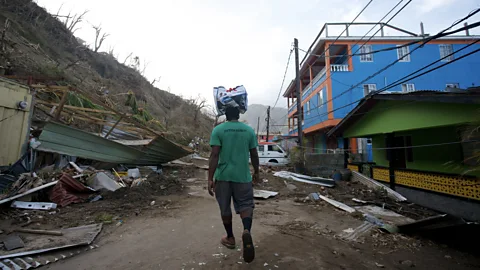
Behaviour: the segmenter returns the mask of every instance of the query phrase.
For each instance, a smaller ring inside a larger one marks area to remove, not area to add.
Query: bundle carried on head
[[[247,92],[244,86],[241,85],[234,88],[226,89],[224,86],[214,87],[213,91],[214,95],[214,99],[218,116],[224,115],[227,107],[235,107],[239,109],[240,113],[244,114],[247,110],[248,105]]]

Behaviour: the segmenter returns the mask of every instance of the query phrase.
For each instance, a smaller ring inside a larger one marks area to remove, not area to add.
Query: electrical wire
[[[288,69],[290,61],[291,56],[293,51],[293,48],[290,52],[287,63],[287,65],[282,82],[277,99],[273,107],[274,108],[275,108],[277,104],[281,94],[286,76]],[[370,0],[356,16],[351,22],[350,24],[353,24],[358,18],[368,7],[373,1],[374,0]],[[337,37],[333,43],[329,45],[329,48],[334,45],[335,42],[338,41],[338,40],[344,32],[348,30],[349,24]],[[403,0],[399,1],[402,2]],[[264,116],[265,117],[266,113]],[[409,0],[411,1],[413,0]]]
[[[419,148],[428,147],[435,147],[449,145],[463,143],[479,143],[480,141],[480,140],[470,140],[468,141],[460,141],[450,142],[431,144],[415,145],[411,146],[393,147],[386,147],[370,148],[368,149],[375,150],[386,150],[407,149]],[[323,150],[328,151],[326,150],[335,151],[340,149],[336,149],[331,149],[313,148],[305,146],[295,146],[298,147],[307,149],[314,149]],[[355,150],[355,151],[358,149],[349,148],[347,149],[341,149],[342,150],[352,151]]]
[[[441,61],[441,60],[445,59],[466,48],[472,45],[472,43],[462,48],[436,61],[431,64],[420,69],[415,72],[413,73],[415,73],[422,70],[423,69]],[[396,63],[398,62],[398,58],[397,60],[390,64],[385,67],[372,75],[371,75],[365,79],[360,83],[355,85],[356,86],[368,80],[369,79],[374,77],[385,70],[392,66]],[[332,101],[342,95],[353,89],[355,87],[351,87],[345,91],[335,97],[332,98],[326,102],[318,106],[313,107],[318,108],[324,105],[328,104],[329,101]],[[480,26],[480,22],[468,26],[474,28]],[[455,32],[465,30],[464,27],[463,28],[455,31],[452,32]],[[459,59],[456,59],[446,63],[454,62],[458,60]],[[405,58],[408,54],[409,56],[413,51],[404,56]],[[350,105],[360,100],[360,99],[356,101],[350,104]],[[478,42],[478,40],[477,39],[474,43]],[[418,46],[415,50],[419,48]],[[392,87],[388,88],[391,89]]]
[[[454,31],[449,32],[445,33],[453,27],[466,20],[480,11],[480,8],[471,12],[465,17],[456,21],[449,27],[443,30],[437,34],[430,37],[424,38],[422,44],[421,44],[411,51],[410,51],[401,58],[397,59],[375,73],[369,76],[360,82],[349,88],[336,96],[331,98],[319,106],[319,107],[342,96],[347,93],[356,88],[367,81],[375,77],[379,74],[388,69],[400,61],[409,56],[415,51],[423,47],[427,43],[435,39],[453,34],[480,26],[480,22],[475,23],[471,25],[463,27]],[[329,77],[325,78],[325,80],[333,76],[332,72]],[[373,36],[362,45],[362,46],[366,44]],[[418,43],[420,41],[415,41],[414,44]],[[399,14],[397,12],[395,15]],[[390,51],[393,47],[389,49]],[[410,2],[407,2],[408,5]]]
[[[394,50],[401,48],[410,46],[416,44],[420,42],[430,41],[431,37],[423,37],[423,38],[403,44],[404,45],[393,46],[386,48],[373,51],[366,53],[356,53],[360,50],[358,48],[355,53],[352,54],[332,55],[328,58],[341,57],[345,57],[345,56],[349,57],[366,55],[370,55],[378,53],[383,52]],[[452,34],[450,33],[444,33],[445,31],[450,29],[454,26],[466,20],[471,17],[480,12],[480,8],[470,12],[466,17],[458,20],[454,23],[449,28],[445,29],[438,33],[439,37],[443,37]],[[299,48],[299,50],[309,55],[315,56],[320,58],[321,57],[325,57],[327,56],[310,53],[307,51]],[[364,43],[360,47],[364,45],[374,37],[380,30],[376,30],[378,31],[372,35],[371,38]],[[358,44],[365,36],[364,36],[356,43],[352,47]],[[378,22],[379,25],[382,22]],[[459,32],[458,30],[454,33]],[[374,26],[370,31],[375,27]],[[463,31],[464,29],[459,30]]]
[[[418,70],[407,75],[391,84],[390,84],[379,90],[371,92],[369,96],[381,93],[411,80],[419,77],[434,71],[447,65],[451,64],[464,58],[480,51],[480,49],[475,50],[462,56],[450,61],[431,69],[421,73],[413,77],[409,78],[411,76],[437,63],[443,60],[448,58],[458,52],[474,44],[479,43],[480,39],[478,39],[466,46],[450,54],[445,56],[430,64]],[[328,114],[347,107],[356,103],[362,100],[362,98],[328,112],[320,116],[328,115]],[[308,118],[304,120],[312,119],[313,118]]]
[[[346,32],[351,24],[353,24],[356,20],[366,9],[372,2],[374,0],[370,0],[351,22],[351,23],[347,25],[345,29],[341,32],[333,42],[334,43],[329,44],[329,47],[326,49],[325,49],[323,54],[322,55],[324,56],[326,51],[338,41],[342,34]],[[403,0],[401,0],[402,3]],[[318,56],[321,57],[323,56]],[[409,0],[411,1],[413,0]]]
[[[274,105],[273,104],[273,108],[275,108],[278,102],[282,92],[284,84],[287,74],[290,62],[291,57],[294,50],[292,49],[290,49],[290,52],[288,58],[287,63],[284,74],[281,85],[279,92],[277,96],[277,98]]]

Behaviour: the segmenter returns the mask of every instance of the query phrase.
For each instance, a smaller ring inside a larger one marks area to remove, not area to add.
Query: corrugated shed
[[[32,101],[32,96],[28,87],[11,81],[6,79],[0,78],[0,166],[5,166],[16,162],[22,155],[25,150],[28,137],[29,126]],[[21,101],[26,102],[26,109],[19,109],[18,105]]]

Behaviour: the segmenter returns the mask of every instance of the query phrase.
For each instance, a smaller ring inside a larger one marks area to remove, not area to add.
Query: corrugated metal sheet
[[[57,123],[50,122],[45,125],[39,139],[41,143],[37,150],[47,152],[52,152],[89,159],[112,163],[131,163],[139,159],[144,153],[135,149],[109,140],[93,134]]]
[[[147,145],[141,148],[146,154],[140,158],[141,159],[133,164],[141,165],[158,165],[172,161],[188,155],[194,153],[189,150],[172,142],[165,138],[162,137],[158,137],[153,140]]]
[[[130,147],[104,138],[99,136],[57,123],[49,122],[45,126],[39,139],[41,143],[37,150],[48,152],[52,152],[89,159],[111,163],[117,163],[135,165],[159,165],[191,154],[192,152],[186,148],[176,144],[163,137],[158,137],[151,141],[148,145],[136,148]]]
[[[91,195],[92,191],[76,180],[71,177],[71,176],[67,174],[63,174],[59,181],[54,187],[51,192],[49,197],[52,202],[54,202],[63,207],[73,203],[79,203],[83,202]]]
[[[3,166],[11,164],[17,161],[22,155],[26,148],[29,126],[31,105],[32,103],[32,96],[28,87],[2,78],[0,78],[0,160],[0,166]],[[22,101],[27,102],[27,108],[23,110],[18,109],[18,103]]]

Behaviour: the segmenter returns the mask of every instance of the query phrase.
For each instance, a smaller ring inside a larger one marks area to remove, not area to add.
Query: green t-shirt
[[[218,125],[212,132],[210,143],[211,146],[221,146],[218,165],[214,177],[218,181],[227,181],[243,183],[247,183],[252,181],[252,177],[250,172],[249,161],[250,155],[249,150],[257,147],[257,141],[255,133],[253,129],[244,123],[235,121],[233,122],[228,122]]]

